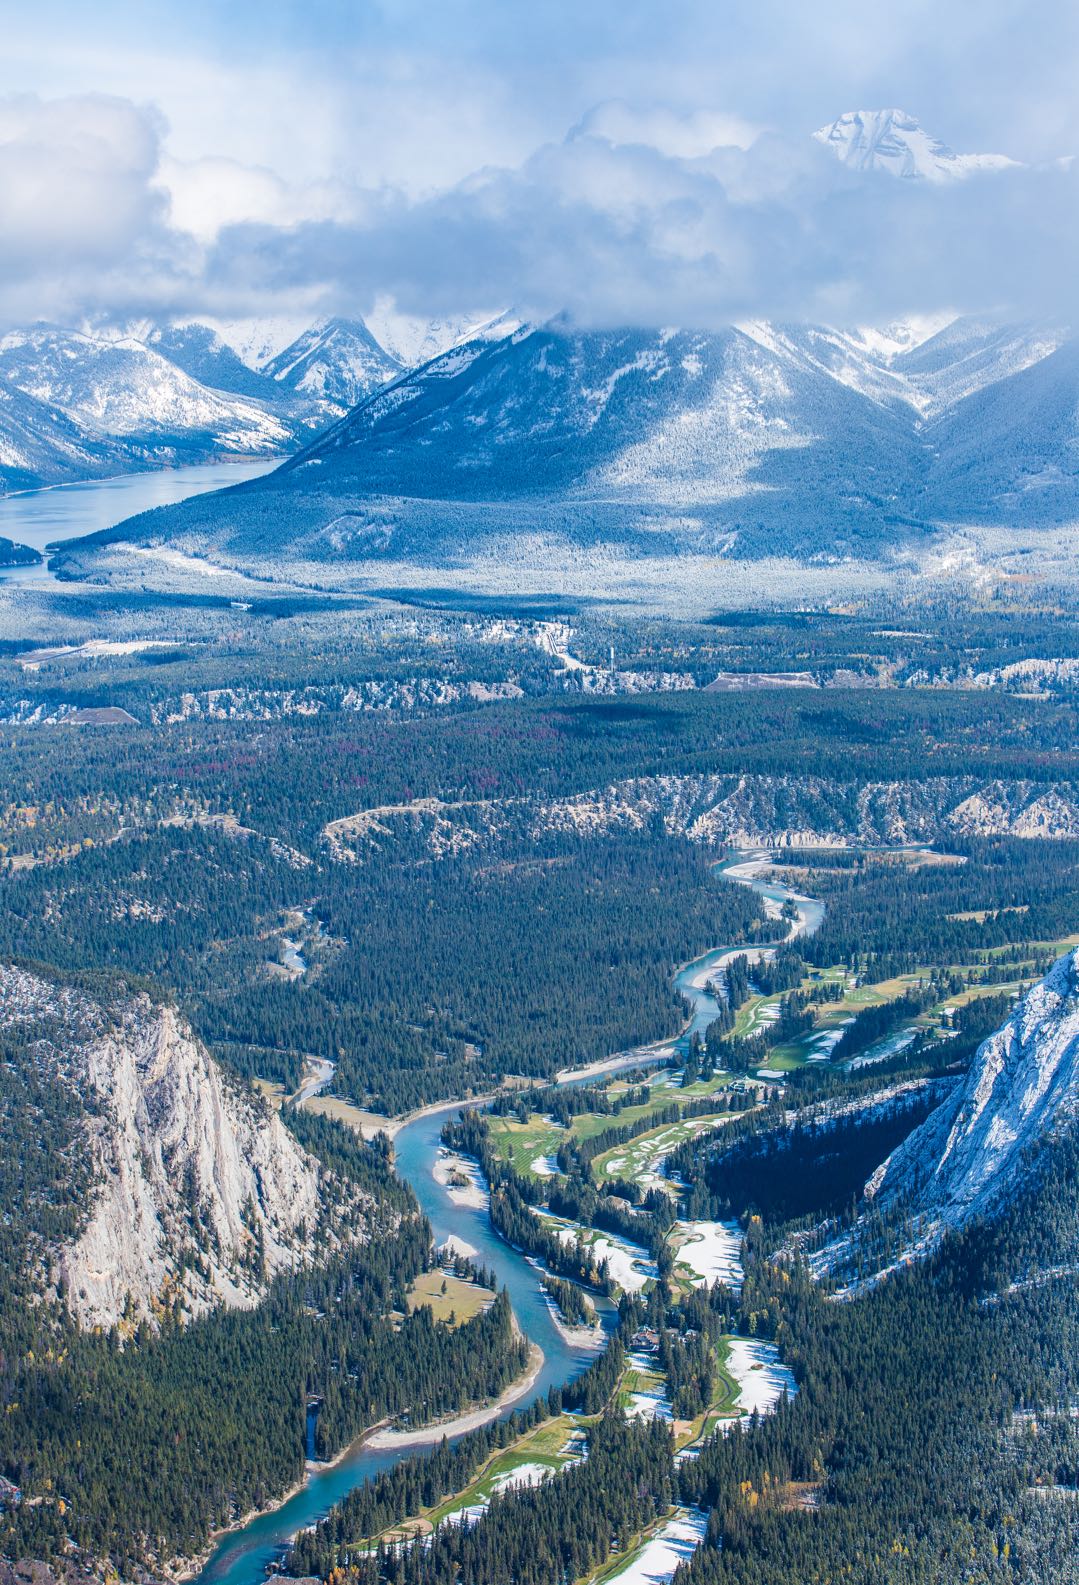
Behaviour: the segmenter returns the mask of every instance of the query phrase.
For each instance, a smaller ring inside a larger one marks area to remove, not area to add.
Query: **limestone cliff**
[[[883,1207],[902,1201],[930,1228],[959,1226],[994,1209],[1027,1170],[1029,1151],[1076,1115],[1079,1104],[1079,950],[1060,958],[1045,978],[1024,997],[1007,1023],[981,1045],[963,1084],[887,1159],[867,1185],[867,1196]]]
[[[88,1326],[159,1317],[167,1306],[187,1318],[219,1303],[246,1307],[258,1301],[275,1273],[295,1267],[316,1244],[330,1177],[248,1085],[224,1073],[173,1007],[130,993],[102,1000],[20,969],[0,969],[0,1030],[25,1038],[24,1057],[44,1076],[79,1098],[80,1117],[73,1147],[92,1185],[77,1233],[40,1254],[42,1286],[61,1295],[80,1324]],[[365,1198],[353,1193],[347,1235],[361,1241],[368,1232]]]

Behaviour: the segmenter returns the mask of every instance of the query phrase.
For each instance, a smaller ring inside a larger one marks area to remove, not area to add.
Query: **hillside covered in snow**
[[[718,331],[582,331],[557,323],[478,337],[385,384],[278,470],[220,500],[204,498],[126,526],[110,539],[185,539],[192,549],[307,561],[408,561],[436,567],[601,552],[634,558],[791,556],[802,559],[886,558],[959,523],[1043,528],[1072,521],[1079,510],[1079,472],[1075,464],[1079,379],[1075,344],[1061,327],[955,321],[846,332],[822,327],[751,323]]]

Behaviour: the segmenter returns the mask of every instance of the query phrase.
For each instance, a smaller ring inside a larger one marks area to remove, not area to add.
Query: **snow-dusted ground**
[[[558,1172],[557,1159],[552,1155],[542,1155],[535,1158],[531,1164],[531,1170],[538,1176],[546,1178],[555,1176]]]
[[[492,1489],[498,1493],[515,1488],[536,1487],[553,1472],[551,1466],[535,1462],[526,1462],[506,1471],[497,1477],[492,1483]]]
[[[624,1175],[628,1166],[631,1175],[640,1187],[648,1189],[665,1187],[671,1181],[664,1176],[664,1164],[678,1144],[688,1137],[693,1137],[723,1126],[730,1119],[724,1117],[694,1119],[666,1127],[652,1139],[642,1138],[632,1143],[628,1150],[608,1159],[602,1166],[602,1175],[609,1177]]]
[[[657,1585],[663,1585],[672,1579],[679,1565],[688,1561],[704,1537],[707,1529],[707,1515],[697,1509],[680,1509],[647,1544],[626,1563],[625,1567],[609,1578],[608,1585]]]
[[[688,1235],[679,1245],[676,1260],[690,1268],[699,1283],[709,1285],[718,1279],[728,1285],[736,1292],[740,1291],[744,1275],[741,1257],[742,1234],[736,1222],[680,1221],[675,1225],[679,1234]]]
[[[649,1280],[658,1280],[658,1269],[644,1248],[609,1233],[594,1233],[590,1239],[590,1248],[597,1263],[606,1259],[611,1277],[628,1293],[640,1292]],[[575,1245],[579,1228],[573,1225],[555,1225],[555,1230],[561,1242],[567,1245]]]
[[[625,1409],[627,1418],[652,1421],[658,1419],[668,1423],[673,1422],[673,1411],[672,1406],[661,1382],[654,1387],[632,1393]],[[655,1371],[656,1360],[649,1354],[640,1350],[633,1350],[627,1356],[626,1363],[630,1368],[644,1373]]]
[[[796,1393],[797,1387],[792,1373],[780,1358],[778,1350],[774,1344],[755,1339],[733,1338],[730,1345],[726,1369],[740,1387],[738,1405],[747,1414],[754,1412],[770,1412],[776,1408],[785,1391],[790,1397]]]
[[[436,1182],[446,1189],[447,1196],[455,1205],[475,1209],[485,1209],[489,1203],[489,1193],[487,1185],[479,1166],[467,1157],[454,1155],[441,1148],[432,1173]],[[467,1187],[452,1183],[451,1178],[464,1176],[469,1180]]]
[[[880,1063],[897,1054],[912,1044],[920,1031],[916,1029],[908,1029],[896,1032],[871,1046],[864,1052],[850,1060],[849,1067],[854,1070]]]

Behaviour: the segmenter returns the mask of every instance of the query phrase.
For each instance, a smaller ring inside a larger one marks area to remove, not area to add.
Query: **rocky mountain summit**
[[[815,139],[829,149],[842,163],[859,172],[883,172],[895,177],[939,183],[961,180],[975,173],[995,172],[1015,167],[1017,162],[1005,155],[986,153],[958,154],[925,130],[914,116],[903,110],[893,108],[849,111],[815,133]]]
[[[315,1243],[331,1188],[330,1175],[249,1087],[222,1071],[176,1010],[141,994],[103,1000],[15,967],[0,968],[0,1034],[33,1081],[57,1088],[72,1109],[69,1161],[90,1186],[74,1230],[29,1252],[38,1267],[42,1289],[59,1295],[82,1326],[105,1326],[173,1313],[187,1318],[218,1304],[247,1307],[261,1299],[272,1277],[301,1263]],[[370,1206],[354,1192],[345,1223],[354,1241],[366,1241]],[[25,1139],[4,1140],[5,1148],[27,1148]]]

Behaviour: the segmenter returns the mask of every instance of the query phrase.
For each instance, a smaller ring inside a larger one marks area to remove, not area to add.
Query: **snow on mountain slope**
[[[796,361],[800,366],[820,372],[883,406],[919,407],[918,395],[911,382],[895,369],[894,360],[900,345],[898,327],[891,338],[879,338],[878,344],[870,348],[868,332],[848,333],[821,326],[777,324],[756,321],[741,324],[738,328],[748,336],[779,356]]]
[[[0,338],[0,487],[9,489],[65,482],[111,472],[204,460],[221,454],[272,455],[289,451],[309,428],[287,408],[204,386],[162,353],[134,339],[114,339],[44,326],[12,331]]]
[[[977,391],[943,412],[925,432],[934,452],[934,493],[937,511],[945,518],[1006,523],[1067,523],[1079,520],[1079,342],[1070,339],[1038,361]]]
[[[248,368],[258,371],[310,328],[310,320],[285,314],[245,318],[225,319],[206,317],[201,322],[224,342]]]
[[[978,172],[997,172],[1016,166],[1018,162],[999,154],[958,154],[927,132],[914,117],[898,108],[847,112],[812,135],[845,165],[860,172],[884,172],[899,178],[942,183],[963,179]]]
[[[65,413],[0,380],[0,491],[37,488],[40,484],[74,479],[105,476],[122,466],[120,450],[106,440],[88,438]]]
[[[716,333],[661,331],[577,332],[554,327],[524,328],[496,342],[474,341],[449,352],[378,393],[288,464],[292,475],[317,463],[368,490],[460,500],[558,492],[582,499],[636,499],[671,504],[725,501],[798,488],[844,501],[868,491],[893,492],[905,462],[896,422],[796,349],[775,338],[770,346],[735,329]]]
[[[209,325],[193,321],[185,323],[152,327],[139,339],[201,384],[220,392],[272,402],[280,395],[269,378],[251,366]]]
[[[304,394],[325,404],[333,416],[340,416],[401,373],[401,364],[379,344],[363,321],[333,318],[311,327],[264,365],[263,373],[287,389]]]
[[[919,1235],[926,1240],[948,1227],[960,1227],[976,1217],[991,1213],[1029,1170],[1028,1153],[1076,1115],[1079,1104],[1079,953],[1077,949],[1059,960],[1040,983],[1026,994],[1005,1026],[982,1044],[962,1085],[886,1160],[867,1185],[867,1195],[881,1209],[901,1202],[917,1218]]]
[[[1052,355],[1070,336],[1068,329],[1054,324],[1001,325],[966,317],[957,319],[915,347],[901,352],[889,362],[889,370],[911,391],[911,399],[927,419],[934,418],[980,390],[1012,376]]]
[[[0,378],[64,412],[87,432],[106,436],[135,437],[199,432],[215,438],[221,450],[265,452],[284,447],[292,439],[287,428],[274,416],[253,402],[230,399],[197,383],[167,359],[138,341],[101,342],[77,332],[40,328],[11,332],[0,338]]]
[[[249,1307],[261,1297],[274,1274],[297,1266],[309,1255],[322,1212],[325,1171],[245,1083],[227,1078],[174,1009],[131,994],[104,1004],[77,990],[12,967],[0,967],[0,1027],[9,1038],[23,1038],[22,1059],[33,1064],[42,1078],[79,1100],[80,1116],[72,1149],[90,1169],[93,1184],[80,1229],[60,1244],[38,1253],[42,1281],[62,1295],[80,1324],[109,1326],[123,1318],[158,1317],[179,1302],[188,1317],[217,1304]],[[347,1220],[357,1243],[367,1240],[370,1203],[356,1193]]]

